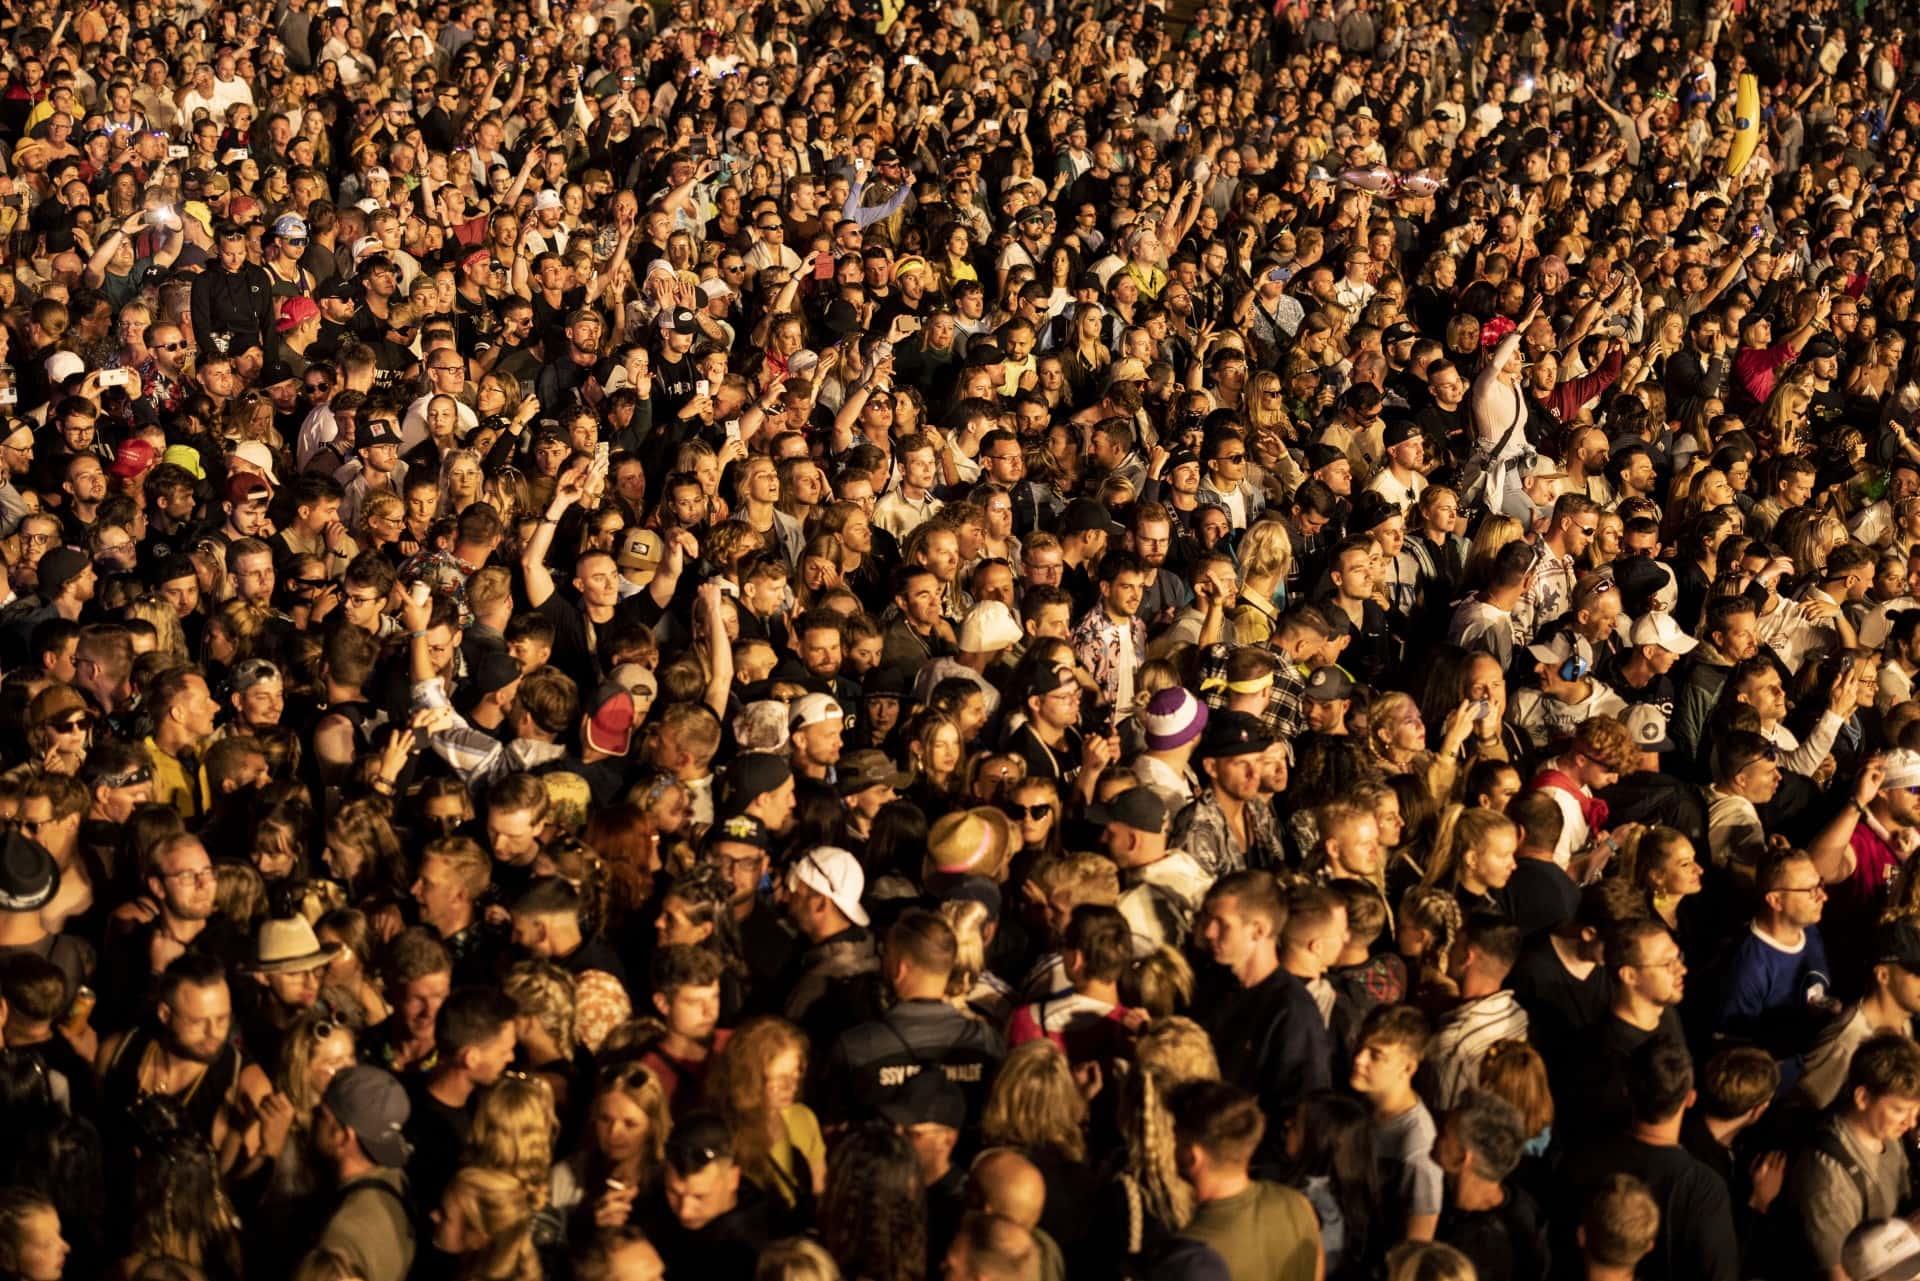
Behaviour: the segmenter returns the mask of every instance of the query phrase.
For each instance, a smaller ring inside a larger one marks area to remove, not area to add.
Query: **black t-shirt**
[[[1522,857],[1517,863],[1511,879],[1501,894],[1508,916],[1528,939],[1556,928],[1572,917],[1578,906],[1579,889],[1570,876],[1552,860]]]
[[[1549,1252],[1547,1227],[1544,1217],[1530,1195],[1520,1189],[1508,1186],[1506,1199],[1501,1206],[1485,1211],[1464,1211],[1450,1205],[1442,1212],[1434,1239],[1462,1251],[1474,1265],[1477,1281],[1529,1281],[1547,1276]]]
[[[1555,1217],[1563,1236],[1557,1247],[1573,1250],[1572,1231],[1593,1191],[1614,1173],[1628,1173],[1645,1185],[1661,1211],[1653,1252],[1639,1263],[1635,1275],[1643,1281],[1735,1281],[1739,1274],[1739,1252],[1727,1185],[1683,1147],[1646,1144],[1621,1131],[1598,1138],[1592,1146],[1569,1152],[1562,1165],[1565,1191],[1562,1214]]]
[[[460,1166],[472,1119],[468,1109],[449,1106],[433,1096],[427,1088],[428,1077],[422,1076],[406,1080],[411,1103],[411,1114],[404,1128],[404,1136],[414,1149],[407,1166],[409,1189],[415,1204],[424,1215],[438,1207],[444,1190]]]
[[[1603,967],[1597,965],[1585,979],[1577,979],[1566,969],[1548,936],[1540,936],[1524,949],[1507,981],[1529,1016],[1530,1039],[1545,1061],[1551,1079],[1558,1079],[1579,1054],[1579,1042],[1606,1012],[1606,983]]]

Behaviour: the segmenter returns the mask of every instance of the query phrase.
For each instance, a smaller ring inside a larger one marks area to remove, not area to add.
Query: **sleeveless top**
[[[239,1050],[230,1040],[197,1080],[183,1090],[167,1097],[178,1105],[195,1132],[212,1138],[215,1120],[237,1082],[242,1067]],[[152,1033],[143,1027],[129,1032],[115,1052],[103,1080],[101,1094],[104,1116],[112,1124],[125,1124],[137,1103],[154,1092],[142,1090],[139,1079],[141,1062],[147,1049],[155,1042]]]

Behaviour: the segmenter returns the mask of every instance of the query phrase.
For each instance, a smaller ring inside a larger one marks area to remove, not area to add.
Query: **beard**
[[[198,1044],[189,1044],[181,1040],[172,1029],[168,1027],[163,1034],[164,1049],[173,1057],[203,1064],[211,1064],[225,1048],[227,1043],[224,1039],[212,1045]]]

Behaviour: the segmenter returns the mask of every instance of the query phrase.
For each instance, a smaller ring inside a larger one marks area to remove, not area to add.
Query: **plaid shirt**
[[[1290,658],[1274,650],[1278,662],[1268,703],[1259,717],[1264,729],[1276,740],[1290,741],[1307,727],[1304,706],[1305,678]],[[1230,696],[1225,677],[1226,665],[1234,647],[1224,643],[1214,643],[1202,653],[1199,666],[1201,698],[1211,712],[1226,708]]]

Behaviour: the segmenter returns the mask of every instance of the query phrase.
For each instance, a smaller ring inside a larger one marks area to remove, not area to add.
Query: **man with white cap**
[[[1135,758],[1132,772],[1142,785],[1152,789],[1171,813],[1176,813],[1193,799],[1200,780],[1190,761],[1208,723],[1209,709],[1191,690],[1176,686],[1157,692],[1150,701],[1141,722],[1145,733],[1145,751]]]
[[[1920,1275],[1920,1234],[1908,1219],[1890,1218],[1868,1222],[1855,1229],[1848,1237],[1842,1249],[1842,1265],[1851,1281],[1911,1281]]]
[[[923,703],[937,684],[946,679],[961,678],[971,680],[981,691],[986,703],[986,716],[990,720],[996,715],[1000,698],[999,688],[983,675],[1011,648],[1023,641],[1024,631],[1012,611],[1003,601],[989,600],[975,603],[958,630],[958,653],[951,657],[936,657],[922,668],[914,683],[914,697]]]
[[[803,696],[792,704],[789,714],[790,756],[792,767],[798,776],[832,784],[841,754],[846,721],[843,709],[831,695],[815,692]]]
[[[1602,664],[1601,677],[1621,700],[1630,707],[1646,704],[1657,708],[1664,719],[1672,717],[1678,692],[1669,673],[1678,661],[1697,647],[1698,642],[1684,633],[1669,613],[1651,611],[1634,621],[1629,632],[1629,643],[1614,662]]]
[[[1509,720],[1525,733],[1537,750],[1571,734],[1579,725],[1596,716],[1619,716],[1627,705],[1593,674],[1591,652],[1583,641],[1564,631],[1548,643],[1528,645],[1526,652],[1538,677],[1538,689],[1522,689],[1513,696]]]
[[[876,1012],[872,1007],[850,1011],[842,997],[855,994],[862,980],[879,975],[879,960],[867,911],[860,902],[865,890],[865,874],[855,855],[839,847],[821,846],[807,851],[790,864],[779,886],[788,918],[808,945],[800,957],[800,976],[787,993],[784,1016],[803,1027],[815,1045],[831,1045],[842,1031]]]
[[[1920,752],[1902,749],[1869,761],[1860,771],[1850,802],[1807,847],[1825,884],[1831,887],[1829,909],[1835,953],[1844,953],[1846,940],[1864,937],[1869,933],[1888,885],[1920,844]]]

